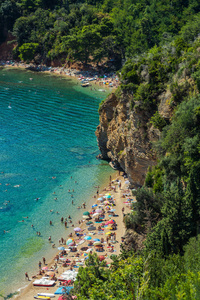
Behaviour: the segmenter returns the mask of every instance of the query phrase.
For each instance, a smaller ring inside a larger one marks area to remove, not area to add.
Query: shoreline
[[[79,220],[81,220],[82,215],[84,211],[87,211],[96,200],[97,199],[93,196],[97,196],[92,191],[91,194],[87,196],[87,201],[85,200],[86,204],[86,208],[84,209],[78,209],[77,207],[77,203],[73,205],[76,210],[76,214],[73,214],[70,209],[69,213],[72,217],[72,223],[69,223],[69,220],[67,220],[67,226],[66,228],[63,221],[63,231],[59,235],[64,237],[64,241],[68,239],[68,236],[71,232],[74,236],[74,232],[73,228],[79,226],[81,226],[80,227],[85,225],[84,223],[80,225],[78,223]],[[54,264],[55,263],[54,259],[55,257],[58,253],[59,252],[58,247],[63,245],[59,245],[58,239],[49,244],[49,249],[46,250],[46,252],[42,253],[41,258],[41,262],[42,260],[42,256],[46,256],[46,266],[50,266]],[[23,299],[25,298],[20,298],[23,293],[24,295],[24,291],[31,286],[31,283],[36,279],[31,279],[31,280],[27,282],[27,285],[23,280],[23,286],[21,286],[15,290],[14,290],[9,294],[13,295],[14,299]],[[39,270],[36,263],[33,268],[32,272],[28,273],[30,278],[31,278],[37,274]],[[102,181],[100,186],[99,187],[99,191],[103,191],[103,190],[107,184],[107,181],[109,177],[107,175],[107,178]],[[51,227],[50,227],[48,236],[52,235],[51,234]],[[115,171],[112,175],[113,177],[117,175]],[[64,219],[69,216],[63,214]],[[51,248],[53,243],[55,243],[55,247]],[[95,186],[92,188],[96,190]],[[49,252],[54,252],[52,257],[52,255],[53,254]],[[74,225],[72,228],[72,224]],[[26,270],[24,270],[25,274]]]
[[[125,209],[125,213],[129,212],[130,208],[125,205],[123,200],[122,193],[128,189],[125,184],[125,180],[122,175],[119,175],[118,172],[115,172],[112,177],[112,182],[116,182],[116,180],[121,180],[122,184],[121,188],[116,187],[116,191],[111,191],[114,195],[116,206],[115,205],[116,211],[117,216],[118,214],[118,219],[116,219],[118,225],[118,229],[116,231],[117,240],[117,244],[115,244],[115,253],[117,256],[120,252],[121,237],[125,234],[125,226],[123,222],[123,217],[121,211],[123,206]],[[38,293],[47,292],[54,293],[57,288],[58,281],[56,281],[56,285],[53,287],[49,287],[49,288],[33,286],[33,280],[43,277],[41,275],[36,278],[32,278],[26,286],[20,289],[19,294],[14,296],[16,300],[28,300],[33,299],[34,295]],[[105,188],[105,182],[99,189],[99,195],[103,195],[110,190],[110,182],[107,183]],[[58,272],[55,276],[61,275],[67,269],[62,266],[62,262],[58,264]],[[90,200],[86,202],[86,209],[80,209],[81,212],[87,211],[91,211],[92,207],[89,207]],[[82,224],[78,225],[82,230],[84,233],[87,229],[86,222],[82,222]],[[44,266],[51,267],[55,262],[55,256]],[[70,231],[73,231],[72,238],[77,239],[77,238],[72,226]],[[110,255],[106,248],[104,255],[108,256],[108,261],[110,261],[109,257]],[[93,200],[93,204],[99,204],[97,198]],[[67,257],[70,258],[74,257],[70,251]],[[83,246],[77,246],[78,251],[82,251],[79,249]],[[61,252],[57,249],[57,255]],[[95,234],[95,238],[99,236]],[[81,220],[80,216],[78,220]],[[64,247],[68,247],[65,244]],[[68,235],[68,232],[65,233]],[[56,299],[57,295],[54,299]]]
[[[92,194],[87,198],[86,204],[86,208],[84,210],[83,208],[79,209],[76,206],[76,210],[77,214],[75,215],[71,214],[69,211],[69,213],[72,217],[72,223],[66,222],[68,223],[67,227],[67,229],[63,223],[63,233],[60,234],[65,237],[65,241],[67,239],[69,234],[72,233],[74,236],[74,232],[73,228],[78,226],[82,227],[85,225],[84,223],[80,225],[78,223],[79,220],[81,220],[82,214],[85,211],[89,210],[89,208],[96,200],[97,199],[93,197],[96,195]],[[12,291],[9,295],[12,295],[13,298],[16,299],[22,295],[31,284],[35,279],[31,279],[31,280],[27,282],[27,285],[24,281],[24,285]],[[59,250],[58,251],[59,244],[57,239],[55,242],[55,246],[52,250],[52,244],[50,244],[50,246],[49,251],[54,252],[53,257],[52,254],[46,255],[49,256],[46,263],[46,266],[50,266],[54,264],[54,257],[58,254]],[[101,184],[101,186],[99,186],[99,191],[102,192],[105,187],[106,184],[107,186],[107,180],[109,179],[105,179]],[[31,277],[38,273],[37,265],[36,265],[33,272],[29,273],[29,278],[33,278]],[[116,172],[112,174],[113,177],[116,176]],[[49,228],[49,235],[51,234]],[[45,256],[46,253],[41,254]],[[71,226],[73,223],[74,227]],[[5,295],[5,297],[8,296],[8,295]],[[77,205],[77,203],[73,205]],[[24,270],[25,274],[26,270]]]
[[[102,88],[106,89],[111,88],[114,92],[120,84],[118,76],[113,72],[111,73],[105,73],[103,76],[101,72],[93,70],[91,71],[87,71],[79,70],[71,68],[63,67],[48,67],[45,65],[39,65],[39,66],[32,64],[28,64],[20,62],[10,61],[0,61],[0,67],[5,68],[17,69],[28,70],[34,72],[42,73],[68,78],[74,79],[83,84],[88,81],[89,85],[85,87],[93,88],[97,85]]]

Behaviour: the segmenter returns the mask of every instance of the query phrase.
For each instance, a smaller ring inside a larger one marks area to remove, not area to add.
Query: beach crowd
[[[64,223],[66,219],[71,230],[66,238],[61,237],[58,241],[57,245],[53,244],[58,247],[58,252],[51,262],[47,263],[44,255],[38,263],[38,273],[30,277],[25,271],[25,279],[33,282],[16,298],[27,300],[32,299],[35,293],[40,294],[48,285],[48,290],[56,295],[60,295],[62,300],[63,288],[66,293],[66,287],[68,292],[73,288],[73,284],[78,273],[78,268],[84,265],[90,254],[96,253],[100,261],[104,261],[106,268],[110,266],[112,254],[120,254],[120,244],[124,242],[125,227],[123,223],[123,219],[126,213],[130,212],[131,204],[136,201],[132,195],[131,191],[128,187],[128,182],[126,176],[120,174],[113,180],[110,175],[110,181],[107,187],[101,190],[97,186],[97,192],[94,196],[95,202],[89,210],[85,202],[78,208],[83,213],[82,218],[76,223],[77,227],[74,226],[72,218],[70,215],[66,218],[62,217],[60,222]],[[52,247],[52,243],[50,237],[49,242]]]

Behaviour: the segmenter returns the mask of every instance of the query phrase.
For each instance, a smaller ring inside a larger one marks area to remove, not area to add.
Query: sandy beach
[[[85,208],[80,208],[80,215],[87,211],[90,212],[91,220],[96,228],[95,230],[89,231],[88,229],[86,217],[82,217],[72,228],[69,217],[67,221],[69,229],[67,234],[72,234],[72,236],[65,236],[63,241],[55,245],[56,248],[61,247],[66,250],[63,252],[58,250],[58,254],[49,263],[48,261],[44,263],[42,257],[41,258],[42,263],[41,267],[46,269],[42,275],[36,275],[32,278],[27,279],[28,286],[14,299],[21,300],[27,300],[32,299],[39,293],[49,293],[53,294],[57,290],[61,283],[58,279],[64,271],[71,270],[78,271],[78,267],[84,265],[85,259],[87,259],[88,252],[96,252],[98,256],[103,256],[108,265],[111,262],[110,255],[120,253],[121,238],[125,232],[125,227],[123,221],[123,214],[130,212],[130,205],[131,201],[135,201],[131,195],[126,182],[127,179],[122,176],[122,174],[116,173],[116,175],[112,177],[106,187],[101,187],[98,191],[93,203],[94,207],[92,208],[90,204],[85,203]],[[45,276],[53,275],[54,272],[56,279],[54,286],[50,287],[42,287],[34,286],[33,283],[36,279],[39,279]],[[99,249],[93,245],[89,246],[90,241],[85,239],[86,236],[90,236],[94,239],[98,239],[102,241],[101,243],[103,251],[99,252]],[[99,223],[94,222],[95,218],[93,215],[97,209],[102,209],[106,212],[98,215],[104,215],[103,220]],[[111,219],[114,220],[116,225],[113,230],[109,226],[107,230],[103,225]],[[70,247],[66,245],[66,242],[69,238],[74,239],[74,243],[75,247]],[[78,233],[78,237],[74,229],[76,227],[81,227]],[[108,207],[108,202],[114,202],[112,206]],[[39,274],[39,266],[36,270],[35,274]],[[55,295],[54,299],[58,299],[60,295]],[[106,234],[110,231],[113,236]],[[76,249],[76,251],[72,253],[72,249]],[[89,249],[89,251],[82,251],[85,249]],[[66,259],[70,262],[66,264]],[[52,274],[47,271],[52,270]],[[103,201],[99,200],[103,197]],[[112,211],[113,217],[111,214],[111,209]],[[110,199],[106,199],[107,196]],[[64,256],[63,253],[67,253]]]
[[[96,85],[102,89],[103,92],[104,90],[105,89],[110,88],[114,90],[118,87],[119,83],[119,79],[117,75],[113,72],[109,73],[100,72],[96,70],[80,70],[72,68],[62,67],[49,67],[45,65],[39,65],[27,64],[22,62],[8,61],[0,61],[0,66],[5,67],[23,69],[27,69],[33,71],[56,75],[70,78],[77,79],[81,86],[82,84],[83,88],[97,89],[95,87]]]

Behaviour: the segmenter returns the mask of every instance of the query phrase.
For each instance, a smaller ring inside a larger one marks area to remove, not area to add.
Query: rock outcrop
[[[140,105],[135,103],[133,110],[130,104],[132,100],[130,95],[123,95],[118,98],[114,93],[106,99],[99,109],[100,119],[100,123],[96,130],[96,134],[100,151],[101,151],[101,158],[107,160],[111,161],[113,165],[123,170],[127,173],[129,180],[133,187],[141,186],[144,182],[146,173],[149,166],[155,165],[156,161],[155,153],[152,147],[152,143],[158,139],[160,134],[159,130],[154,128],[149,122],[150,115],[145,115],[144,110],[140,110]]]
[[[144,247],[144,242],[146,238],[146,236],[144,234],[138,233],[132,229],[127,229],[124,236],[124,242],[122,246],[123,250],[128,251],[134,250],[136,252],[141,251]]]

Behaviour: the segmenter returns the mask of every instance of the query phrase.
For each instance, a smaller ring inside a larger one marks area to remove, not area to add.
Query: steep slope
[[[147,124],[149,118],[135,109],[131,111],[130,108],[130,96],[122,96],[119,100],[115,94],[111,94],[105,101],[99,110],[100,118],[100,123],[96,130],[96,134],[100,151],[102,155],[102,159],[110,160],[115,167],[123,169],[128,175],[130,182],[136,186],[140,186],[144,183],[145,175],[148,167],[154,165],[156,161],[156,157],[151,145],[152,142],[158,139],[160,131]]]

